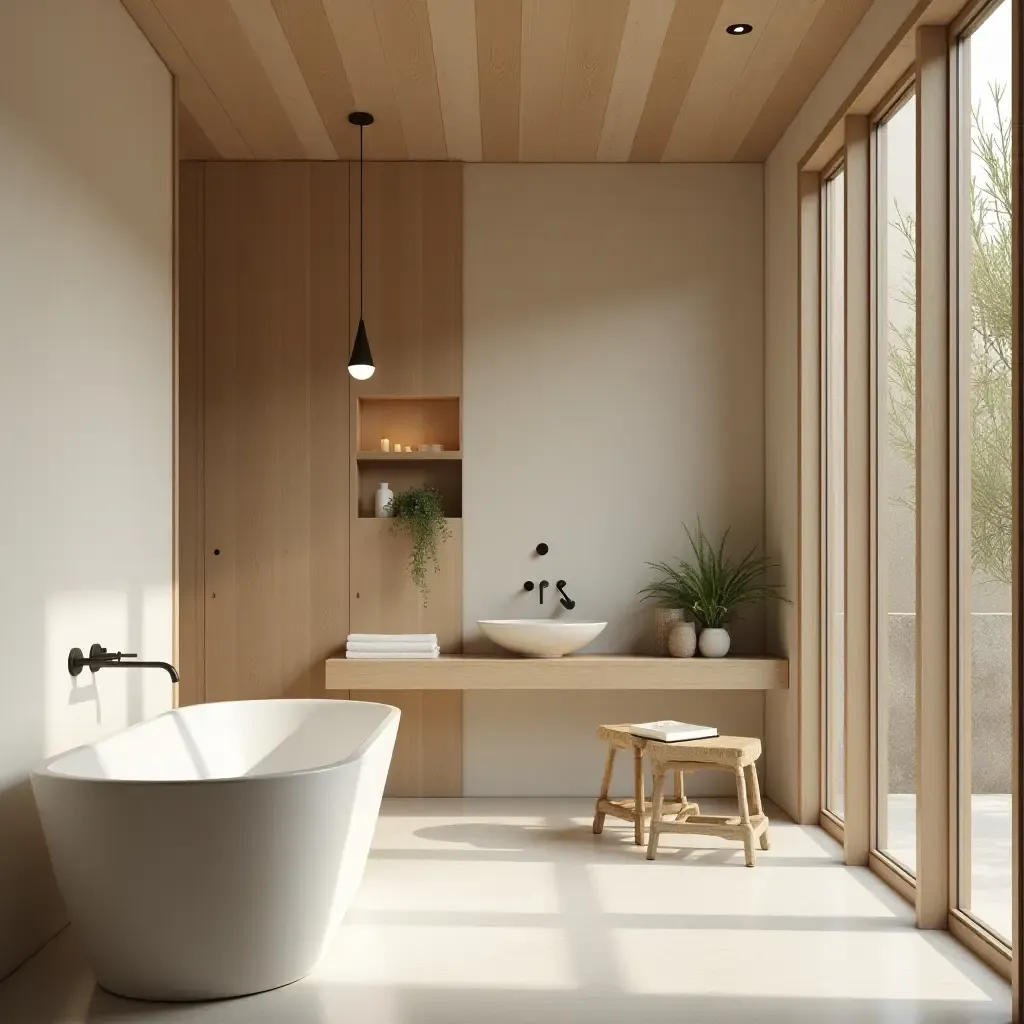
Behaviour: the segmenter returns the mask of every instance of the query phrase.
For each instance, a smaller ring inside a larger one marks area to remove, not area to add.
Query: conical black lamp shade
[[[362,318],[360,318],[347,370],[354,379],[363,380],[370,378],[375,370],[364,322]]]

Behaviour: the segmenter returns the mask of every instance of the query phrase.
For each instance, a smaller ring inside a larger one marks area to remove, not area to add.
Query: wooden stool
[[[747,867],[755,866],[754,839],[759,838],[761,850],[769,850],[768,819],[763,810],[755,764],[761,753],[760,739],[721,736],[712,739],[667,743],[650,740],[646,746],[652,762],[654,785],[653,804],[647,854],[648,861],[655,859],[659,837],[662,832],[710,835],[743,842]],[[684,808],[673,822],[662,820],[663,793],[666,775],[670,772],[681,773],[706,769],[730,770],[735,777],[739,810],[739,817],[701,815]],[[748,808],[748,783],[753,806],[753,815]]]
[[[634,843],[641,847],[644,842],[644,823],[648,807],[653,808],[653,804],[645,800],[643,765],[643,754],[650,740],[630,734],[626,725],[598,726],[598,738],[608,743],[608,753],[599,796],[596,802],[593,829],[594,834],[602,834],[606,814],[634,823]],[[634,799],[610,800],[608,794],[617,750],[629,750],[633,752]],[[699,805],[687,801],[683,789],[683,776],[680,771],[676,776],[676,797],[671,803],[679,803],[679,815],[689,814],[699,815]]]

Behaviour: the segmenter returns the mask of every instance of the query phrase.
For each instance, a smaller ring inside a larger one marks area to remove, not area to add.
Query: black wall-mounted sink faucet
[[[550,585],[548,580],[542,580],[539,584],[540,605],[543,605],[544,601],[544,590]]]
[[[565,591],[566,581],[564,580],[559,580],[556,584],[556,588],[561,596],[561,603],[565,609],[570,610],[574,609],[577,603],[569,598]]]

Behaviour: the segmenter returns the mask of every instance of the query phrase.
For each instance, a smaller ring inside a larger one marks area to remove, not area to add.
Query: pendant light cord
[[[364,251],[364,228],[363,223],[364,189],[363,166],[364,159],[363,152],[363,136],[364,128],[360,124],[360,223],[359,227],[360,233],[360,321],[363,317],[363,281],[364,271],[363,267]]]

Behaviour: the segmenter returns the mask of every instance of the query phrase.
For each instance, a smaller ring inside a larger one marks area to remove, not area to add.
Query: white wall
[[[166,676],[106,669],[93,690],[86,672],[75,687],[65,668],[69,647],[98,643],[164,660],[171,654],[172,464],[172,88],[170,75],[117,0],[33,0],[0,4],[0,480],[0,648],[4,653],[0,684],[0,977],[34,951],[64,923],[64,911],[52,881],[26,771],[44,757],[150,715],[170,705]]]
[[[875,0],[769,157],[765,167],[765,294],[766,542],[769,554],[782,564],[789,595],[795,595],[799,559],[798,528],[798,253],[798,163],[917,4],[915,0]],[[769,695],[765,704],[768,748],[797,750],[799,669],[795,662],[790,691]],[[792,815],[797,815],[797,758],[771,759],[768,775],[768,794]],[[768,638],[771,649],[794,660],[797,654],[797,609],[795,605],[777,605],[768,619]]]
[[[711,534],[731,525],[737,548],[762,543],[764,503],[762,167],[751,165],[467,165],[465,169],[464,476],[464,632],[467,650],[485,649],[475,624],[479,618],[560,615],[610,623],[593,651],[643,651],[652,611],[635,596],[651,575],[644,562],[687,553],[682,523],[695,524],[698,513]],[[713,720],[721,727],[761,736],[761,694],[667,695],[612,693],[505,694],[466,692],[464,705],[465,785],[467,794],[588,794],[599,780],[601,753],[592,733],[597,723],[661,715]],[[551,587],[543,610],[522,583],[565,578],[577,608],[564,614]],[[763,640],[759,614],[736,629],[737,650],[760,650]],[[544,559],[532,554],[541,540],[551,546]]]

